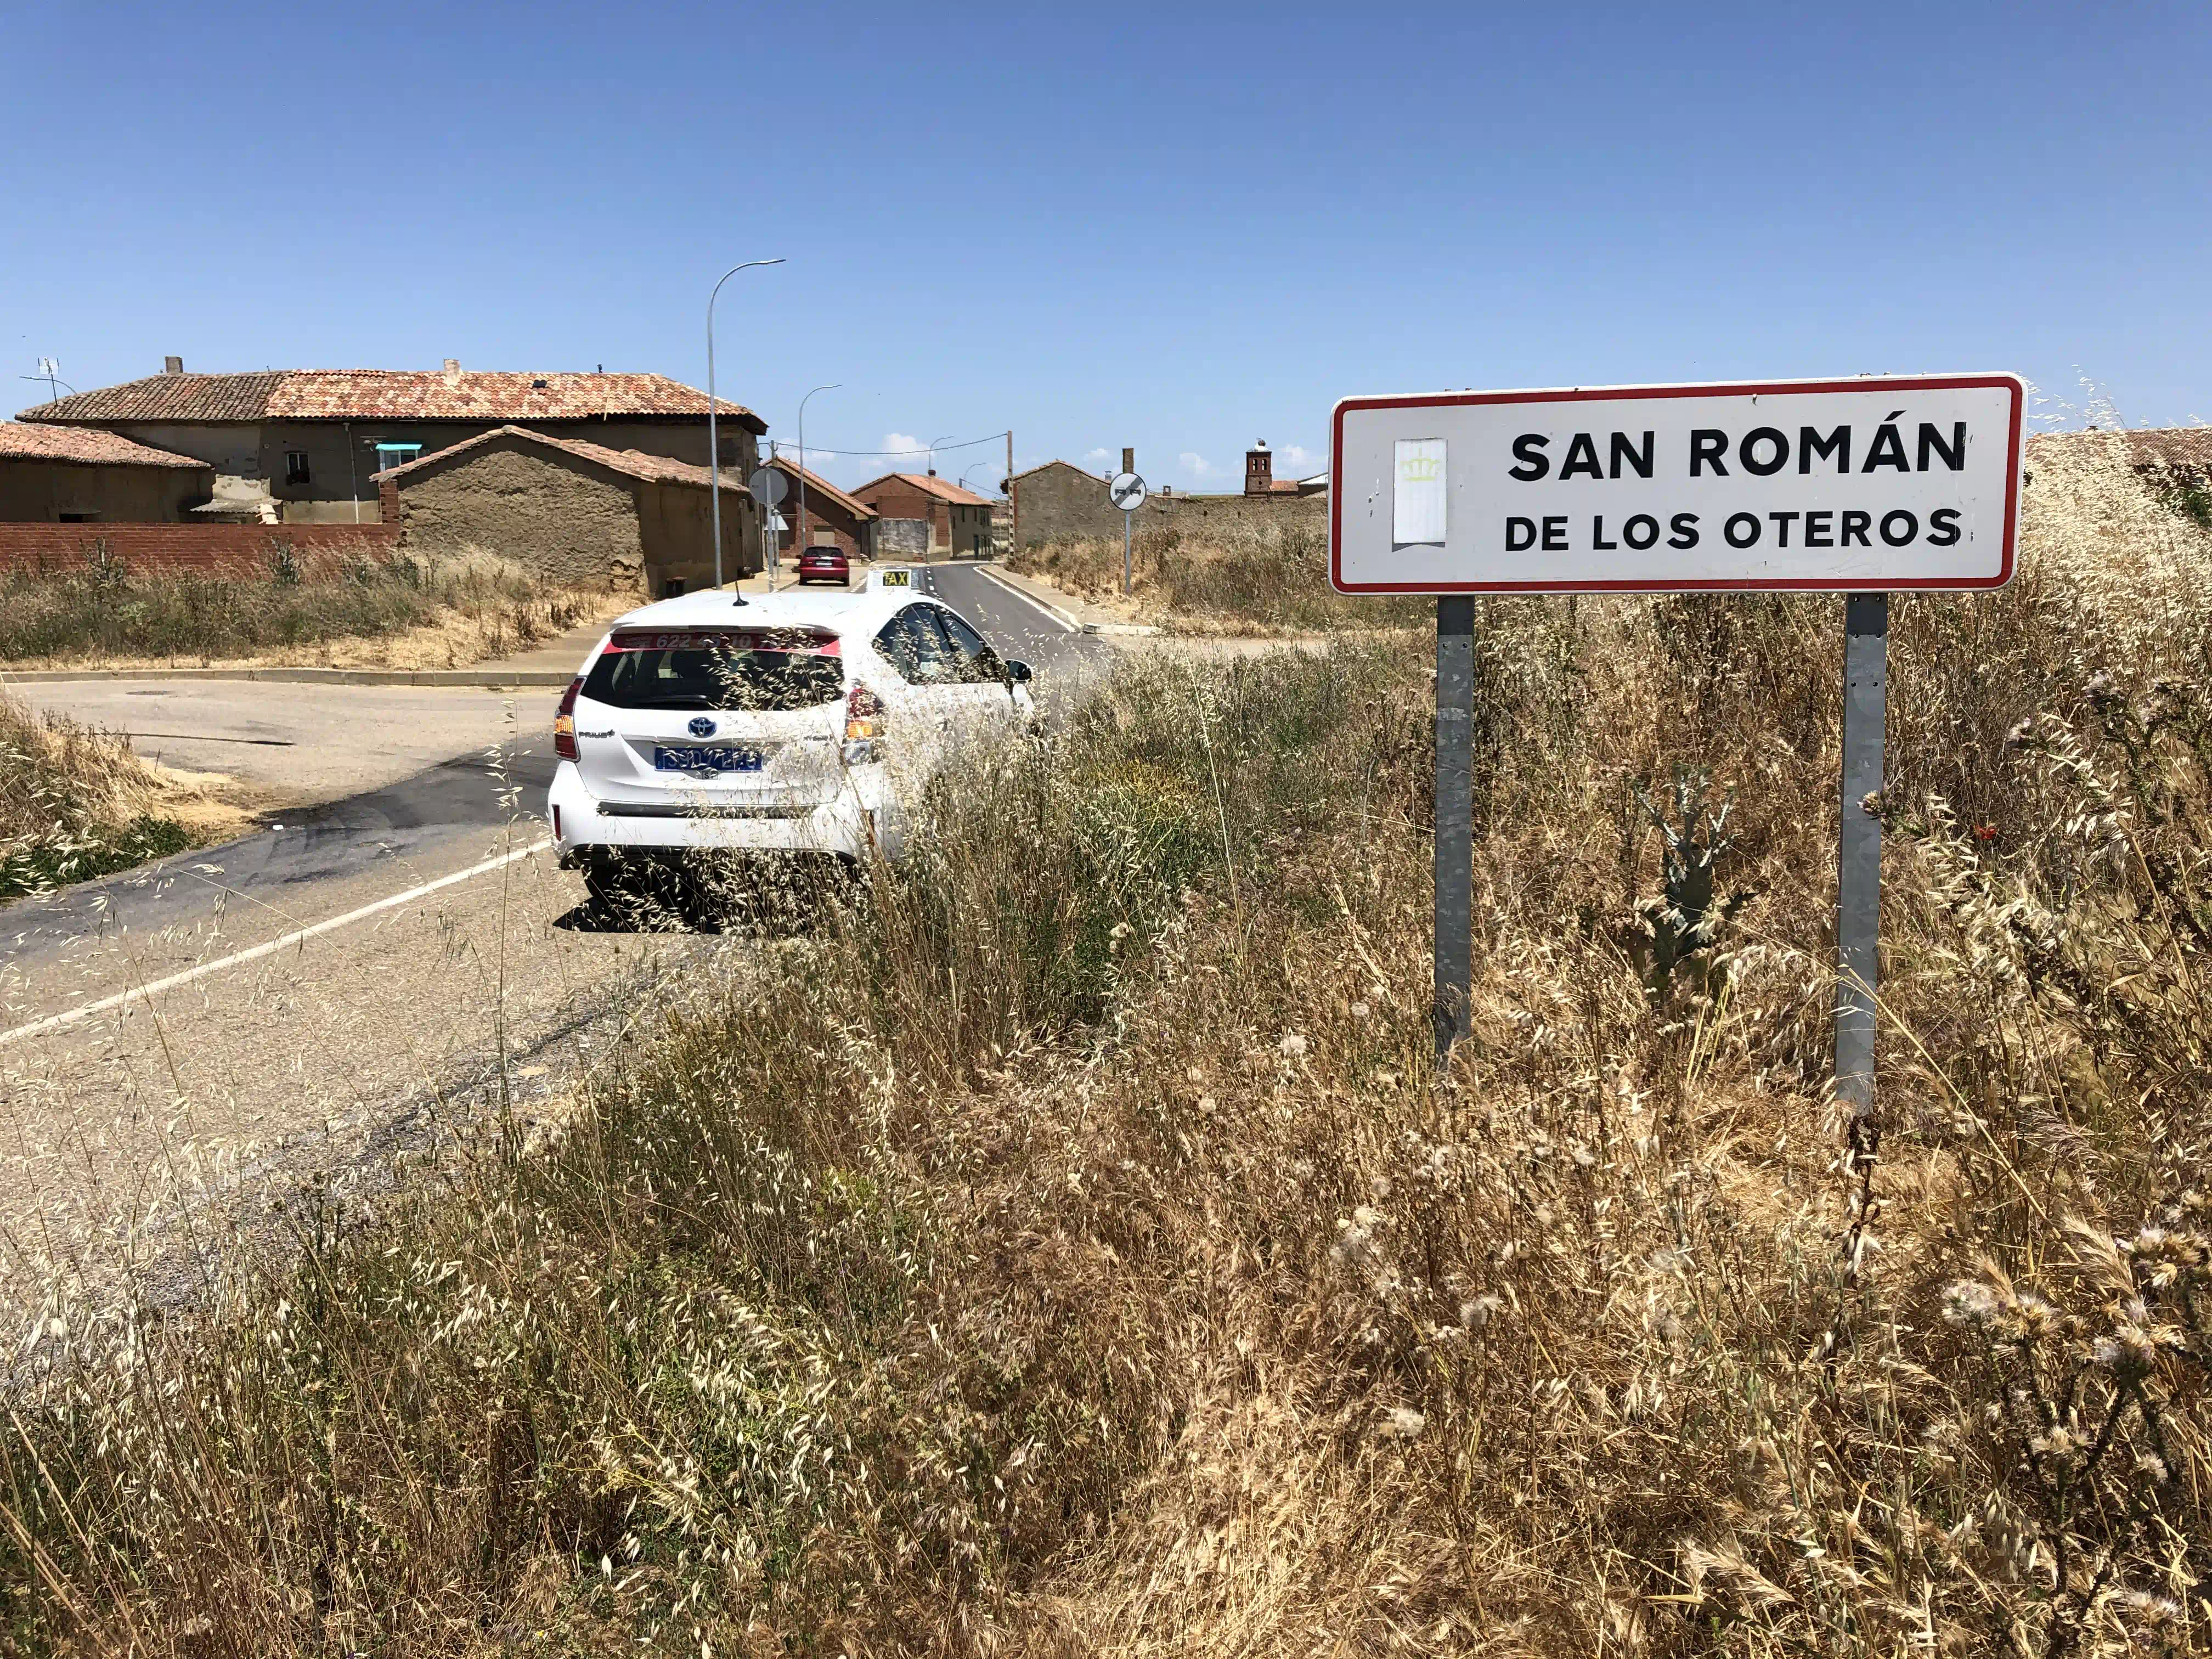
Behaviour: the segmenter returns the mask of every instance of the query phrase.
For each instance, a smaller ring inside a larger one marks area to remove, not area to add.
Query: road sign
[[[1346,398],[1332,421],[1331,582],[1344,592],[1437,595],[1434,1015],[1439,1063],[1467,1026],[1471,987],[1473,635],[1475,593],[1792,589],[1845,592],[1835,1045],[1836,1097],[1850,1108],[1849,1158],[1871,1159],[1880,1135],[1874,1113],[1880,863],[1889,590],[1996,588],[2012,577],[2019,513],[2025,386],[2014,374],[1979,374]]]
[[[1126,597],[1133,591],[1133,545],[1132,529],[1133,512],[1146,500],[1146,487],[1139,474],[1126,471],[1109,481],[1109,499],[1114,506],[1123,511],[1125,526],[1125,550],[1123,592]],[[1125,459],[1133,452],[1124,451]]]
[[[1983,374],[1347,398],[1334,410],[1331,477],[1331,578],[1340,592],[1374,593],[1787,589],[1870,592],[2002,586],[2013,574],[2026,388],[2014,374]]]
[[[747,486],[757,500],[770,507],[779,505],[788,493],[789,483],[787,477],[781,468],[762,466],[755,471],[747,479]]]

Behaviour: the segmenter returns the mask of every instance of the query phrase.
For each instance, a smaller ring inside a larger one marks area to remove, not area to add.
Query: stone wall
[[[1151,498],[1138,516],[1137,529],[1174,527],[1188,538],[1202,538],[1210,532],[1243,532],[1297,529],[1327,534],[1328,495],[1322,493],[1308,495],[1181,495]]]
[[[1328,495],[1191,495],[1153,493],[1137,514],[1133,528],[1139,533],[1171,527],[1188,537],[1293,528],[1327,533]],[[1110,503],[1103,478],[1056,461],[1031,471],[1017,479],[1020,544],[1025,549],[1054,543],[1122,536],[1124,515]]]

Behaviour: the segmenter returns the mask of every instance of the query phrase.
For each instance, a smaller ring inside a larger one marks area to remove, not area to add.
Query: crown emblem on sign
[[[1401,481],[1409,483],[1427,483],[1438,481],[1442,475],[1442,461],[1433,457],[1408,457],[1401,463]]]

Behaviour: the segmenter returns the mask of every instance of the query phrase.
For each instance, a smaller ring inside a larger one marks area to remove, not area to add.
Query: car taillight
[[[846,738],[848,741],[877,738],[883,735],[883,721],[885,708],[881,699],[863,684],[855,684],[850,690],[847,702]]]
[[[554,744],[556,758],[574,761],[580,757],[575,736],[574,708],[583,682],[580,677],[572,680],[560,700],[554,726]]]

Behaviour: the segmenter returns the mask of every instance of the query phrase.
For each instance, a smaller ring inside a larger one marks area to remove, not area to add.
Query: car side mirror
[[[1030,665],[1022,660],[1012,659],[1006,662],[1004,665],[1006,678],[1009,685],[1030,683],[1033,678],[1033,672]]]

